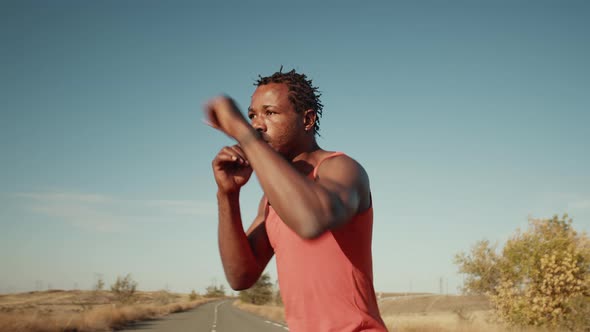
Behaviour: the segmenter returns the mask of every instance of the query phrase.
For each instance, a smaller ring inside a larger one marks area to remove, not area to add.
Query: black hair
[[[314,134],[319,134],[319,124],[322,113],[323,105],[320,100],[321,93],[319,92],[318,88],[313,86],[311,78],[308,80],[306,75],[301,73],[297,73],[294,69],[285,73],[282,72],[282,65],[280,70],[269,76],[263,77],[259,75],[259,79],[253,85],[258,86],[274,83],[282,83],[287,84],[289,91],[289,99],[294,106],[296,111],[300,113],[312,108],[316,114],[316,120],[314,126]]]

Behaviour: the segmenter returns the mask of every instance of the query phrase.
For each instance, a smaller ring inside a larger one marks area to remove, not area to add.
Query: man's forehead
[[[289,90],[287,85],[283,84],[271,83],[273,84],[268,84],[259,86],[254,92],[251,98],[252,100],[252,104],[262,104],[269,105],[275,103],[279,103],[283,101],[288,101]]]

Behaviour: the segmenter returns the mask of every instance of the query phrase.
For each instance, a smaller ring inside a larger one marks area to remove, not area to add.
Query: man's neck
[[[294,163],[302,161],[310,161],[310,160],[316,151],[321,150],[314,138],[312,138],[297,146],[297,149],[293,150],[290,154],[286,159],[291,163]]]
[[[300,145],[300,147],[297,151],[293,151],[292,156],[286,159],[300,172],[304,174],[309,173],[320,159],[321,158],[317,156],[323,151],[314,139],[310,140],[304,144]]]

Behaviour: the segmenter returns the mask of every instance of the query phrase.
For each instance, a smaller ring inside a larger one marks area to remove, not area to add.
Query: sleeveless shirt
[[[326,332],[387,331],[380,316],[373,284],[371,244],[372,240],[373,206],[357,215],[339,228],[327,231],[315,239],[303,239],[287,226],[267,202],[266,228],[269,240],[275,252],[280,291],[284,303],[286,319],[290,332]],[[317,164],[310,176],[315,180],[319,166],[324,160],[344,154],[338,152],[329,155]]]

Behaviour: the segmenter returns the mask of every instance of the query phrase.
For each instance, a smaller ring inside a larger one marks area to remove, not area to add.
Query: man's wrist
[[[218,189],[217,194],[218,199],[223,198],[239,198],[240,190],[240,189],[230,191],[226,191]]]
[[[243,146],[259,139],[260,136],[258,132],[251,128],[249,128],[235,138],[241,146]]]

